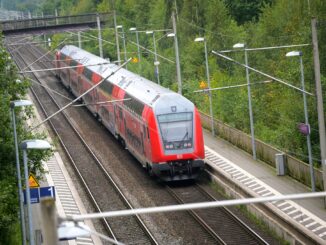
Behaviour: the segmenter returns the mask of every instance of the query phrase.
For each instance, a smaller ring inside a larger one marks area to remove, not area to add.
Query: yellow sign
[[[203,89],[207,88],[207,83],[206,85],[205,81],[201,81],[199,86],[200,86],[201,89]]]
[[[29,176],[29,184],[30,188],[37,188],[41,186],[39,184],[35,177],[31,174]]]
[[[139,61],[137,57],[133,57],[131,61],[133,63],[138,63]]]

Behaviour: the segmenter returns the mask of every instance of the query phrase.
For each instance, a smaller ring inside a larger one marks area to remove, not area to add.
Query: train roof
[[[192,103],[180,95],[153,82],[147,79],[125,69],[121,68],[119,71],[107,79],[112,83],[116,85],[126,91],[129,95],[134,97],[146,104],[152,107],[158,101],[160,97],[164,97],[166,96],[172,99],[173,96],[177,100],[183,99],[188,101],[188,103]],[[116,65],[106,60],[88,52],[75,46],[71,45],[65,45],[61,50],[62,53],[77,61],[79,63],[86,65],[88,69],[98,74],[103,77],[107,77],[119,67]]]

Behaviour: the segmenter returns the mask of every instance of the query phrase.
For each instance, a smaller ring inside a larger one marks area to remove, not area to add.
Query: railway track
[[[127,173],[119,174],[117,187],[111,186],[117,179],[109,177],[110,167],[104,166],[100,161],[105,161],[106,155],[101,157],[101,152],[106,150],[101,148],[94,129],[94,136],[89,136],[83,128],[73,129],[77,124],[81,124],[87,128],[86,123],[82,123],[80,117],[72,116],[69,110],[69,120],[65,114],[67,113],[60,114],[51,120],[52,126],[57,133],[61,143],[66,149],[75,169],[88,192],[92,193],[93,205],[99,210],[114,210],[132,208],[131,206],[126,206],[127,198],[132,201],[135,207],[140,207],[156,205],[165,205],[213,200],[201,191],[200,197],[198,187],[192,186],[196,189],[186,189],[189,187],[173,187],[168,190],[165,186],[157,183],[141,171],[140,165],[126,164],[133,176],[126,177],[131,184],[123,186],[122,180]],[[203,243],[208,244],[239,244],[238,234],[238,230],[231,228],[236,225],[229,224],[227,234],[223,235],[224,217],[216,215],[216,211],[201,210],[200,211],[192,212],[191,216],[186,212],[179,212],[182,214],[167,214],[163,216],[158,215],[159,218],[150,220],[145,216],[145,222],[141,221],[140,217],[125,218],[114,220],[104,220],[105,227],[108,232],[109,236],[114,237],[119,241],[127,243],[156,244],[182,243],[193,244]],[[53,99],[49,99],[49,94],[44,89],[39,86],[33,86],[34,92],[38,94],[45,110],[49,110],[46,115],[49,115],[58,110],[58,106],[54,108]],[[148,229],[138,223],[155,223],[154,232],[157,235],[146,235]],[[35,66],[34,69],[40,69],[49,68],[51,59],[46,57],[42,58],[43,67],[39,67]],[[250,241],[246,244],[268,244],[265,242],[256,240],[255,243],[251,243],[255,238],[245,238],[241,237],[239,241]],[[38,76],[47,79],[47,84],[55,83],[54,78],[42,72]],[[113,171],[121,171],[123,167],[122,163],[125,159],[120,160],[117,167]],[[129,191],[133,192],[134,195],[128,194],[123,203],[121,194]],[[37,52],[38,57],[44,56],[42,52],[33,49],[33,52]],[[68,102],[61,98],[61,107]],[[125,151],[122,153],[116,152],[117,156],[126,155]],[[24,50],[23,54],[30,57],[30,53]],[[35,56],[32,60],[26,61],[31,63],[37,59]],[[61,92],[66,91],[61,84]],[[164,230],[172,235],[165,235]],[[160,220],[167,219],[166,224]],[[133,184],[133,179],[137,179],[137,182]],[[25,68],[26,64],[19,64]],[[85,140],[81,140],[77,138],[85,138]],[[87,143],[93,146],[88,147]],[[138,171],[133,171],[134,167]],[[159,237],[155,241],[154,237]],[[121,195],[117,189],[120,189]],[[36,65],[40,65],[39,61]],[[146,191],[146,195],[142,194]],[[192,217],[196,217],[195,221]],[[239,234],[246,232],[242,231]],[[91,125],[89,128],[93,129]],[[145,199],[152,199],[148,201]]]
[[[241,220],[229,210],[223,207],[215,208],[196,210],[190,210],[189,213],[216,239],[219,244],[269,244],[269,243]],[[182,204],[201,202],[217,201],[217,199],[211,195],[202,187],[198,184],[184,185],[178,185],[174,184],[166,187],[171,194]]]
[[[63,112],[50,120],[50,124],[61,144],[65,150],[71,161],[92,202],[98,212],[113,210],[131,209],[133,208],[114,181],[82,137],[78,132],[71,121]],[[108,220],[103,218],[103,224],[108,232],[108,235],[115,240],[121,242],[128,244],[158,244],[139,216],[124,217]],[[32,85],[31,90],[46,117],[56,112],[60,108],[51,94],[45,89],[37,85]],[[31,49],[24,49],[17,53],[13,54],[17,63],[18,67],[23,68],[29,63],[34,62],[31,60],[26,60],[26,57],[30,57],[35,55]],[[33,74],[33,79],[43,83],[38,77]],[[39,67],[40,70],[46,67]],[[105,191],[102,190],[105,185]]]

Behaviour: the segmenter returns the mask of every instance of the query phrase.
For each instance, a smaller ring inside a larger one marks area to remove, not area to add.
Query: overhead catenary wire
[[[112,100],[106,101],[102,101],[94,103],[81,104],[73,105],[71,106],[78,107],[92,105],[100,105],[109,103],[113,103],[118,102],[131,100],[131,98],[125,98],[127,99]]]
[[[41,72],[52,71],[68,69],[82,67],[98,66],[101,65],[110,64],[110,62],[104,62],[100,63],[84,65],[83,64],[74,66],[70,66],[55,68],[51,68],[35,70],[21,71],[17,73],[19,74],[24,74],[28,73]]]
[[[313,96],[315,95],[311,93],[301,89],[291,84],[280,79],[267,74],[267,73],[262,72],[256,69],[241,63],[235,60],[230,57],[224,55],[218,52],[213,50],[212,53],[223,58],[235,63],[243,67],[248,68],[248,69],[260,74],[269,78],[285,85],[299,91],[303,93],[305,93],[309,95]]]
[[[64,95],[44,85],[30,78],[26,77],[26,79],[27,79],[35,84],[45,88],[46,90],[51,91],[51,92],[56,94],[70,101],[71,101],[73,100]]]
[[[91,91],[97,87],[101,84],[107,79],[113,75],[117,72],[124,66],[131,61],[131,58],[129,58],[129,59],[116,69],[109,74],[108,76],[104,77],[101,81],[94,85],[86,91],[80,95],[72,101],[51,115],[35,126],[28,131],[32,131],[37,128],[41,125],[49,120],[53,117],[67,108],[84,96]]]
[[[57,46],[52,49],[51,49],[44,54],[42,55],[37,59],[31,63],[27,66],[20,70],[23,71],[24,71],[38,61],[47,55],[52,52],[59,46],[67,40],[65,38],[64,40],[57,45]]]
[[[95,40],[99,41],[97,40],[102,40],[102,41],[111,45],[115,46],[115,44],[106,40],[102,38],[103,39],[100,39],[97,37],[90,34],[86,33],[82,31],[80,32],[85,33],[81,35],[84,37],[91,38],[91,40]],[[66,31],[66,32],[76,36],[78,34],[74,34],[76,33],[70,31]]]
[[[243,52],[244,50],[249,51],[269,50],[278,49],[294,47],[300,47],[311,46],[311,44],[293,44],[295,45],[290,45],[272,46],[268,47],[254,48],[236,49],[227,50],[217,51],[219,53],[224,53],[239,52]]]
[[[248,84],[248,83],[236,85],[233,85],[221,87],[208,89],[204,89],[193,91],[194,93],[203,92],[218,90],[220,90],[232,88],[244,87],[244,86],[260,84],[264,84],[274,82],[270,80],[266,80],[268,81],[257,82]]]

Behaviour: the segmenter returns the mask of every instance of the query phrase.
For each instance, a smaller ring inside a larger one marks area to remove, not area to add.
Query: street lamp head
[[[75,239],[78,237],[90,237],[90,231],[89,233],[90,228],[81,222],[76,223],[71,221],[66,221],[62,223],[61,223],[57,230],[58,234],[58,237],[60,241],[66,240],[70,240]]]
[[[30,149],[50,149],[51,147],[51,146],[47,141],[43,140],[24,140],[26,141],[22,141],[22,144],[21,142],[20,146],[23,150]]]
[[[129,28],[129,31],[136,31],[138,29],[136,27],[133,27]]]
[[[124,27],[122,25],[118,25],[117,24],[116,29],[122,29]]]
[[[199,37],[194,40],[196,42],[201,42],[205,41],[205,38],[203,37]]]
[[[151,31],[146,31],[146,34],[153,34],[155,32]]]
[[[243,43],[237,43],[233,45],[233,48],[245,48],[245,44]]]
[[[168,32],[167,37],[174,37],[175,35],[175,33],[169,33]]]
[[[287,57],[302,56],[302,52],[300,51],[293,51],[286,53],[286,57]]]
[[[10,102],[10,106],[12,109],[16,107],[26,106],[33,105],[33,103],[31,101],[27,100],[15,100],[17,101],[12,101]]]

